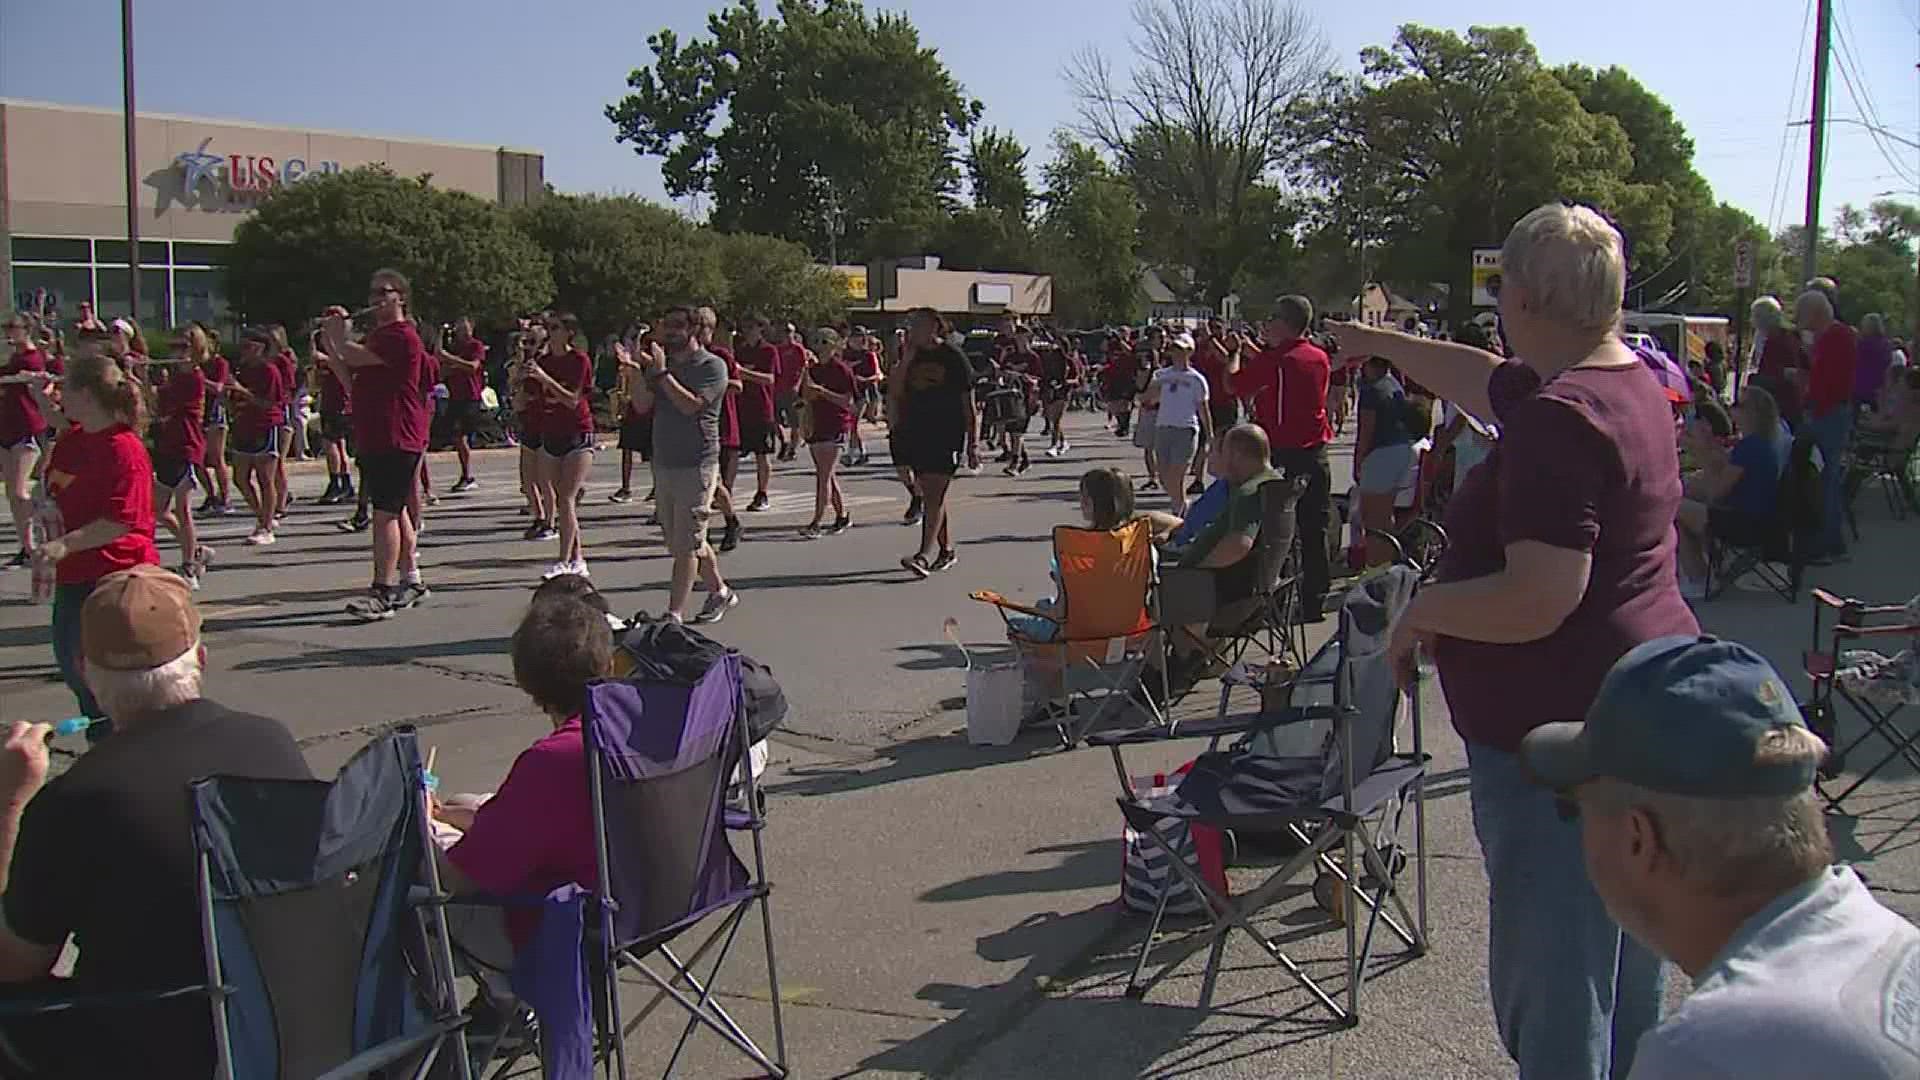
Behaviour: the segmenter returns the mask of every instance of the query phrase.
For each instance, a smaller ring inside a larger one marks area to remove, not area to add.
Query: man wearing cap
[[[115,725],[115,736],[94,746],[60,777],[47,782],[49,725],[12,722],[0,752],[0,982],[41,984],[21,991],[59,994],[153,991],[200,984],[205,981],[186,790],[192,780],[214,774],[309,780],[312,775],[290,733],[279,722],[230,710],[201,696],[205,652],[200,640],[201,619],[184,580],[154,565],[143,565],[103,577],[82,608],[82,652],[88,685]],[[84,1077],[205,1077],[212,1073],[211,1025],[205,998],[190,996],[116,1011],[106,1029],[101,1018],[78,1013],[36,1018],[0,1027],[6,1042],[50,1075]],[[71,935],[80,952],[70,980],[48,986],[54,963]]]
[[[1783,680],[1765,659],[1741,644],[1704,637],[1669,637],[1646,642],[1624,655],[1608,673],[1584,722],[1547,724],[1530,731],[1520,746],[1524,763],[1539,783],[1557,792],[1564,816],[1578,816],[1587,871],[1612,918],[1628,933],[1687,972],[1695,988],[1679,1009],[1639,1040],[1630,1080],[1793,1077],[1902,1078],[1920,1077],[1920,929],[1880,905],[1850,868],[1832,865],[1833,853],[1812,781],[1827,747],[1805,727]]]

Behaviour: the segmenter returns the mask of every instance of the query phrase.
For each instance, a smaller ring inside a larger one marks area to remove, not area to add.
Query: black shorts
[[[545,435],[541,441],[541,451],[552,458],[565,458],[575,453],[593,450],[593,436],[589,433],[571,433],[564,435]]]
[[[1710,506],[1707,511],[1709,534],[1713,539],[1738,547],[1751,547],[1760,545],[1767,540],[1765,522],[1753,514],[1727,506]]]
[[[29,434],[7,442],[0,442],[0,450],[10,451],[25,448],[30,446],[36,449],[40,449],[44,447],[43,436],[38,434]]]
[[[447,405],[447,420],[450,430],[463,435],[473,435],[479,431],[485,412],[485,406],[483,402],[475,400],[455,401],[450,400]]]
[[[963,449],[949,444],[923,443],[908,439],[890,443],[895,464],[906,467],[914,475],[937,475],[952,476],[957,473],[964,455]]]
[[[742,419],[739,424],[739,451],[743,454],[761,455],[774,453],[776,447],[776,433],[773,425],[755,420]]]
[[[323,412],[320,418],[320,437],[324,441],[346,446],[351,438],[352,418],[349,413]]]
[[[231,451],[236,457],[255,458],[278,458],[280,454],[280,428],[270,428],[263,432],[244,438],[235,435],[230,446]]]
[[[151,458],[155,480],[160,486],[173,491],[177,491],[192,482],[192,464],[183,458],[161,454],[154,454]]]
[[[651,415],[639,416],[628,415],[622,420],[618,437],[618,449],[624,452],[639,454],[643,461],[650,461],[652,455],[653,421]]]
[[[395,450],[361,454],[358,458],[363,493],[372,509],[387,514],[403,513],[417,484],[422,453]]]

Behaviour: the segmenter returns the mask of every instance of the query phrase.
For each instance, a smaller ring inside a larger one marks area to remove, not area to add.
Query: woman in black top
[[[920,549],[902,560],[902,566],[919,579],[956,565],[946,501],[947,490],[964,457],[970,468],[978,468],[977,425],[971,367],[963,354],[944,339],[949,330],[946,320],[934,310],[923,308],[912,312],[906,356],[896,365],[888,386],[899,428],[892,442],[904,460],[895,463],[909,469],[924,501]]]

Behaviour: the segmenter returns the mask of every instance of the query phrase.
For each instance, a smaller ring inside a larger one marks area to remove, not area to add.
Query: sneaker
[[[1014,467],[1013,475],[1018,476],[1023,475],[1031,469],[1031,464],[1030,460],[1027,456],[1023,455]]]
[[[559,536],[557,529],[550,524],[543,526],[542,530],[535,539],[542,542],[557,540]]]
[[[798,535],[800,539],[807,541],[815,540],[820,537],[822,530],[818,522],[812,522],[800,528]]]
[[[361,515],[357,513],[345,521],[336,523],[336,528],[343,533],[365,532],[370,526],[370,516]]]
[[[427,506],[434,506],[438,504],[440,500],[438,495],[430,491],[423,492],[423,503]]]
[[[261,529],[256,529],[245,538],[245,543],[251,546],[270,546],[276,542],[275,534],[270,530]]]
[[[205,516],[219,512],[220,503],[214,496],[208,495],[195,510],[196,516]]]
[[[1152,477],[1148,477],[1138,486],[1137,491],[1142,493],[1151,492],[1157,490],[1159,486],[1158,481]]]
[[[541,539],[548,526],[544,520],[536,519],[523,533],[523,541],[536,541]]]
[[[711,594],[693,621],[697,624],[706,624],[717,623],[725,616],[726,612],[739,604],[739,598],[736,591],[729,587],[720,592]]]
[[[913,526],[920,523],[924,514],[924,500],[918,496],[913,496],[910,500],[909,506],[902,521],[902,526]]]
[[[1205,490],[1205,486],[1200,479],[1196,478],[1191,481],[1188,487],[1186,493],[1191,496],[1198,496],[1204,494]]]
[[[450,489],[450,494],[462,494],[472,490],[478,486],[477,478],[465,476],[455,482]]]
[[[341,496],[339,480],[339,476],[331,476],[326,490],[315,500],[316,505],[327,506],[336,505],[340,500]]]
[[[416,607],[432,595],[431,590],[421,581],[408,581],[398,588],[393,594],[391,602],[396,609],[406,609]]]
[[[32,561],[32,554],[25,549],[21,549],[4,564],[9,569],[15,569],[29,566]]]
[[[1063,449],[1060,445],[1049,446],[1045,453],[1048,457],[1057,459],[1063,454]]]
[[[749,512],[761,512],[769,509],[770,501],[768,495],[764,492],[757,492],[753,497],[747,509]]]
[[[923,580],[931,577],[931,569],[921,554],[918,553],[905,557],[900,561],[900,565],[916,577]]]
[[[615,491],[609,495],[609,502],[617,504],[625,504],[631,502],[632,495],[630,490],[623,487]]]
[[[590,578],[591,574],[586,560],[583,557],[573,561],[571,572],[584,578]]]
[[[1061,454],[1063,455],[1071,451],[1072,447],[1070,443],[1063,441],[1058,448]]]
[[[656,491],[650,489],[643,499],[644,503],[654,503],[656,500]]]
[[[840,535],[852,527],[852,519],[850,514],[840,514],[827,530],[829,535]]]
[[[345,610],[354,617],[364,622],[380,621],[392,618],[398,610],[390,590],[384,586],[375,585],[370,587],[366,595],[349,600]]]
[[[576,573],[574,562],[564,560],[552,564],[541,573],[542,580],[547,580],[557,577],[571,575]]]
[[[947,549],[940,552],[932,563],[927,566],[929,570],[936,573],[948,570],[957,565],[957,553],[952,549]]]
[[[189,586],[190,591],[197,592],[202,588],[201,570],[196,564],[188,563],[182,565],[176,572]]]
[[[725,524],[718,548],[720,552],[724,553],[733,551],[738,547],[741,539],[741,524],[736,520]]]

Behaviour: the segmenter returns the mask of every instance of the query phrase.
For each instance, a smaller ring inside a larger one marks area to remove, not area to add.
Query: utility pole
[[[141,308],[141,289],[139,219],[140,203],[136,148],[136,125],[133,0],[121,0],[122,57],[123,73],[123,111],[128,264],[129,274],[130,322],[137,326],[140,322]]]
[[[1810,148],[1808,170],[1802,283],[1817,276],[1817,254],[1821,190],[1825,138],[1827,122],[1827,96],[1830,60],[1831,0],[1817,0],[1815,48],[1810,126]]]

